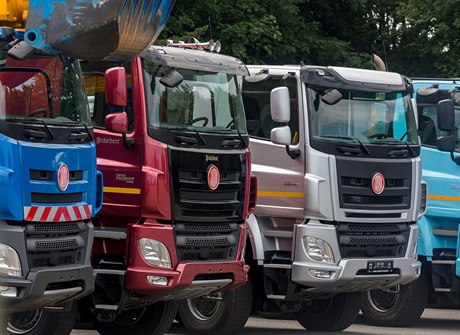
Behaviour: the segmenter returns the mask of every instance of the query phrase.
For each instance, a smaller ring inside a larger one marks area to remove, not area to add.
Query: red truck
[[[175,47],[151,47],[147,53],[127,64],[97,63],[82,63],[95,133],[98,167],[105,175],[103,208],[95,221],[95,239],[92,258],[96,276],[95,292],[90,299],[80,301],[80,315],[93,318],[95,328],[102,334],[120,334],[135,331],[139,334],[160,334],[168,329],[174,318],[178,304],[181,322],[191,331],[212,334],[232,334],[243,328],[251,309],[251,303],[242,297],[247,294],[247,275],[249,268],[244,262],[246,231],[245,219],[255,209],[256,179],[250,177],[250,153],[242,100],[237,81],[238,76],[247,75],[246,66],[238,59],[201,50],[193,50]]]

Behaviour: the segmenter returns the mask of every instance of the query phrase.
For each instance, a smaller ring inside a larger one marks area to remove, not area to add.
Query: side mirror
[[[271,132],[271,139],[272,143],[276,144],[285,145],[287,146],[291,144],[291,130],[289,126],[286,126],[282,127],[277,127],[272,129]]]
[[[449,135],[447,136],[443,136],[438,138],[437,141],[437,148],[439,151],[448,152],[454,152],[456,148],[456,143],[455,138],[453,135]]]
[[[183,76],[177,71],[173,69],[172,69],[167,73],[160,79],[160,83],[169,88],[173,88],[178,86],[179,85],[183,82]]]
[[[273,120],[276,122],[286,123],[290,121],[290,100],[289,91],[287,87],[277,87],[272,90],[270,96],[271,115]]]
[[[128,117],[126,112],[122,112],[120,113],[114,113],[108,114],[105,118],[105,126],[106,130],[112,132],[125,134],[128,130]]]
[[[438,102],[437,108],[437,112],[438,128],[443,131],[447,131],[450,132],[454,130],[455,122],[455,112],[454,101],[451,99],[445,99]]]
[[[126,78],[125,67],[115,67],[108,69],[105,73],[105,96],[106,102],[109,106],[116,107],[127,107],[127,97]]]
[[[336,89],[332,89],[328,91],[323,95],[322,94],[321,100],[328,105],[334,105],[338,103],[342,98],[343,97],[341,93],[341,92]]]

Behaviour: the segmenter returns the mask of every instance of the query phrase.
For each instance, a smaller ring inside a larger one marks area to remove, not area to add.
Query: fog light
[[[0,286],[0,296],[7,297],[16,297],[17,295],[17,289],[16,287]]]
[[[172,268],[171,262],[171,258],[168,250],[166,246],[162,243],[156,240],[145,238],[141,238],[139,241],[139,245],[141,253],[145,261],[150,264],[156,266],[167,268]]]
[[[316,261],[328,263],[335,263],[333,252],[331,246],[327,242],[322,239],[314,237],[308,236],[304,236],[303,241],[304,247],[309,257]]]
[[[147,276],[147,280],[150,284],[155,285],[161,286],[165,286],[168,284],[168,280],[166,277],[160,276]]]
[[[309,273],[314,277],[324,279],[331,279],[334,273],[333,271],[322,270],[314,269],[309,269]]]
[[[17,253],[14,249],[7,245],[0,243],[0,274],[10,276],[21,276],[22,274],[21,265],[19,257]]]

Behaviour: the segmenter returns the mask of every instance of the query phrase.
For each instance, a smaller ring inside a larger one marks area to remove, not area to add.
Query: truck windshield
[[[33,56],[24,60],[18,60],[8,57],[6,49],[2,49],[0,56],[0,120],[35,122],[52,124],[65,123],[84,123],[89,125],[90,121],[88,108],[79,64],[75,61],[64,57],[43,57]]]
[[[243,105],[237,82],[237,77],[231,74],[183,69],[176,69],[184,78],[183,82],[176,87],[169,88],[160,83],[161,66],[150,61],[144,59],[143,63],[149,124],[154,128],[167,129],[182,129],[203,132],[212,132],[247,133]]]
[[[375,144],[385,144],[399,142],[407,144],[418,144],[416,122],[409,92],[376,92],[339,90],[322,87],[311,87],[307,89],[310,124],[310,136],[316,140],[346,139],[358,140],[362,143]],[[327,96],[334,95],[335,99],[331,99]]]

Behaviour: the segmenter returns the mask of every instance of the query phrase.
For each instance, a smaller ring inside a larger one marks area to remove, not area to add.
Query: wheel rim
[[[30,332],[36,328],[40,322],[42,315],[42,310],[34,310],[30,311],[21,313],[17,313],[10,315],[8,322],[7,330],[14,334],[26,334]]]
[[[394,309],[398,302],[399,301],[400,285],[397,285],[385,290],[381,289],[371,290],[367,292],[367,297],[371,307],[377,311],[382,313],[386,313]]]
[[[207,299],[201,298],[187,299],[187,304],[190,311],[193,316],[197,319],[201,321],[208,321],[214,318],[218,312],[222,303],[222,300],[216,300],[222,298],[222,292],[212,296],[218,299]]]

